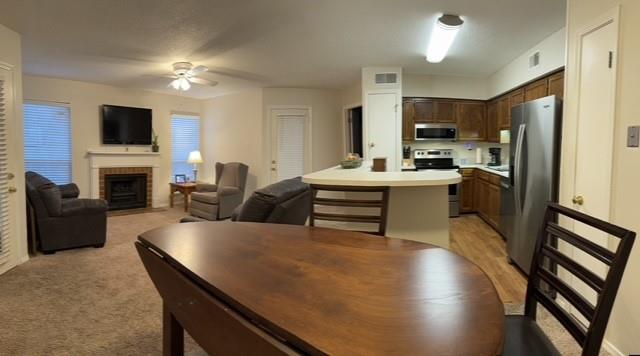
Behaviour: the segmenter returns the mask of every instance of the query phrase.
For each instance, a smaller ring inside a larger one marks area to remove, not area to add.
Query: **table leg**
[[[170,207],[173,208],[174,204],[174,198],[175,190],[172,186],[170,189],[170,198],[169,196],[170,203]]]
[[[189,195],[190,195],[188,191],[186,190],[183,192],[184,196],[184,211],[187,212],[188,212],[189,200]]]
[[[179,323],[171,313],[167,306],[163,302],[163,356],[184,356],[184,330]]]

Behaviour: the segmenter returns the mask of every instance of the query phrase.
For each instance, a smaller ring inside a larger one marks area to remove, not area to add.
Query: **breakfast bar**
[[[449,249],[448,186],[452,184],[458,184],[461,180],[461,175],[453,171],[421,171],[395,172],[371,172],[371,162],[365,162],[361,167],[352,169],[344,169],[339,166],[311,173],[303,176],[303,181],[313,185],[357,187],[390,187],[389,196],[386,236],[427,243]],[[344,223],[344,227],[348,229],[359,229],[357,224]]]

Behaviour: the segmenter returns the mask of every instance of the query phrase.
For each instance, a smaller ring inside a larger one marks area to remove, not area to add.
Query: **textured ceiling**
[[[310,88],[342,88],[358,81],[361,66],[402,66],[406,72],[466,76],[488,76],[546,37],[565,25],[565,0],[249,0],[2,0],[0,22],[22,34],[24,70],[29,74],[58,77],[120,86],[171,92],[166,86],[169,80],[160,76],[169,73],[172,62],[185,60],[209,66],[212,71],[203,75],[220,83],[216,88],[197,86],[187,94],[196,97],[209,97],[253,86],[305,87]],[[447,58],[441,64],[429,64],[423,58],[432,25],[438,14],[443,12],[463,15],[466,22]]]

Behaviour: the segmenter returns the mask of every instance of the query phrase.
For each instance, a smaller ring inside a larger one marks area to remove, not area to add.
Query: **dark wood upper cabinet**
[[[486,124],[487,132],[487,141],[492,142],[500,142],[500,131],[498,115],[498,101],[492,101],[487,104],[487,126]]]
[[[476,101],[474,102],[468,101],[470,102],[460,102],[456,103],[456,111],[458,131],[458,136],[459,140],[470,140],[481,141],[486,140],[486,106],[485,102],[480,102]]]
[[[402,135],[402,141],[412,141],[415,139],[414,132],[414,102],[411,100],[403,100],[403,109],[402,120],[403,124]]]
[[[564,71],[551,75],[548,79],[548,95],[555,95],[562,100],[564,97]]]
[[[435,122],[435,106],[433,100],[423,99],[416,99],[414,102],[414,123],[431,123]]]
[[[444,101],[437,100],[435,103],[435,114],[436,122],[443,123],[455,123],[456,121],[455,101]]]
[[[530,84],[525,87],[525,101],[530,101],[547,96],[548,90],[547,78],[545,78],[534,82]]]
[[[501,129],[509,129],[511,124],[511,104],[510,97],[507,95],[498,100],[497,107],[498,127]]]
[[[513,107],[522,104],[525,100],[524,90],[525,89],[521,88],[514,91],[509,94],[510,107]]]

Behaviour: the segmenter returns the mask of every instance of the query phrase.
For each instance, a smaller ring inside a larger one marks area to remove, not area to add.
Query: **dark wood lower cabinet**
[[[478,169],[463,169],[461,173],[462,175],[460,205],[460,213],[471,213],[476,212],[481,218],[498,231],[500,222],[500,207],[501,201],[500,184],[500,176]]]

